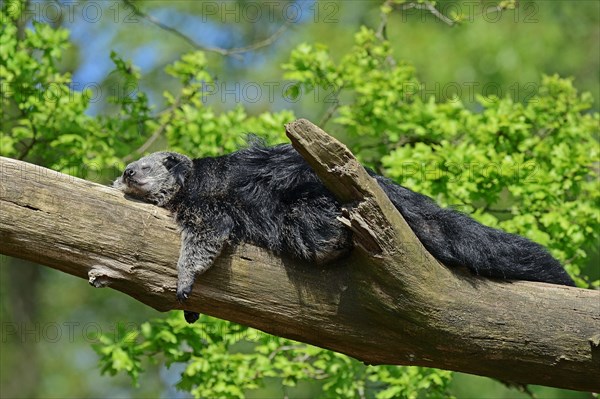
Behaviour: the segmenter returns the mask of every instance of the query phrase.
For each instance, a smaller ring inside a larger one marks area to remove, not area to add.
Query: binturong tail
[[[473,274],[494,278],[535,281],[572,286],[576,285],[557,260],[551,256],[544,247],[523,237],[485,226],[465,215],[453,210],[440,208],[435,202],[428,197],[398,185],[386,178],[374,175],[374,177],[403,216],[421,242],[434,257],[449,267],[467,267]]]

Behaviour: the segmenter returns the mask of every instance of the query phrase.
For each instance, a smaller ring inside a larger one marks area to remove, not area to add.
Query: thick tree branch
[[[523,282],[496,282],[445,268],[429,255],[385,195],[345,147],[306,120],[300,120],[286,126],[293,143],[329,187],[347,205],[343,221],[355,232],[356,250],[345,261],[323,268],[279,257],[247,244],[228,250],[207,273],[199,277],[186,308],[244,324],[272,333],[345,353],[371,364],[419,365],[461,371],[519,383],[531,383],[588,391],[600,390],[600,292],[546,284]],[[110,286],[162,311],[181,307],[175,300],[176,270],[179,245],[178,230],[166,210],[123,198],[116,190],[15,160],[0,158],[1,176],[0,203],[0,252],[40,263],[85,279],[97,287]]]

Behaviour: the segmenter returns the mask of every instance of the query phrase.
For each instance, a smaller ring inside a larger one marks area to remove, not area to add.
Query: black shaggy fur
[[[178,265],[179,278],[177,296],[183,302],[190,294],[195,276],[209,268],[226,243],[249,242],[268,249],[278,254],[284,253],[316,263],[328,262],[344,255],[352,249],[351,233],[337,220],[341,206],[299,154],[289,144],[270,147],[257,145],[225,156],[192,160],[180,154],[163,152],[152,154],[129,165],[114,185],[129,194],[173,211],[182,230],[182,250]],[[485,226],[454,210],[440,208],[428,197],[412,191],[376,174],[369,172],[377,181],[406,220],[419,239],[433,256],[449,267],[465,267],[475,274],[493,278],[539,281],[556,284],[575,285],[559,263],[541,246],[522,237]],[[186,319],[191,322],[197,318],[197,314],[186,311]]]

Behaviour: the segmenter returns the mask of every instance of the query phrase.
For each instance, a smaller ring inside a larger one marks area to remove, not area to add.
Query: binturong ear
[[[164,164],[166,168],[170,171],[172,175],[180,186],[183,186],[189,172],[189,166],[187,162],[172,155],[169,155],[166,159]]]
[[[181,186],[183,186],[189,172],[189,168],[188,165],[183,162],[181,162],[171,170],[175,178],[177,183]]]

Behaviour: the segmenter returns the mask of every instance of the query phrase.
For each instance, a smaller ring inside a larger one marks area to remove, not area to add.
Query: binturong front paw
[[[193,282],[188,284],[182,284],[178,282],[176,295],[179,302],[183,304],[189,297],[191,293]],[[184,310],[184,316],[186,321],[191,324],[198,320],[199,314],[195,312]]]
[[[181,258],[178,263],[178,270],[177,289],[176,294],[177,298],[180,303],[184,303],[188,299],[191,294],[195,278],[195,275],[192,271],[192,269],[181,264]]]
[[[189,297],[191,293],[192,289],[192,284],[185,284],[185,285],[178,282],[176,295],[178,300],[180,303],[184,303]]]

